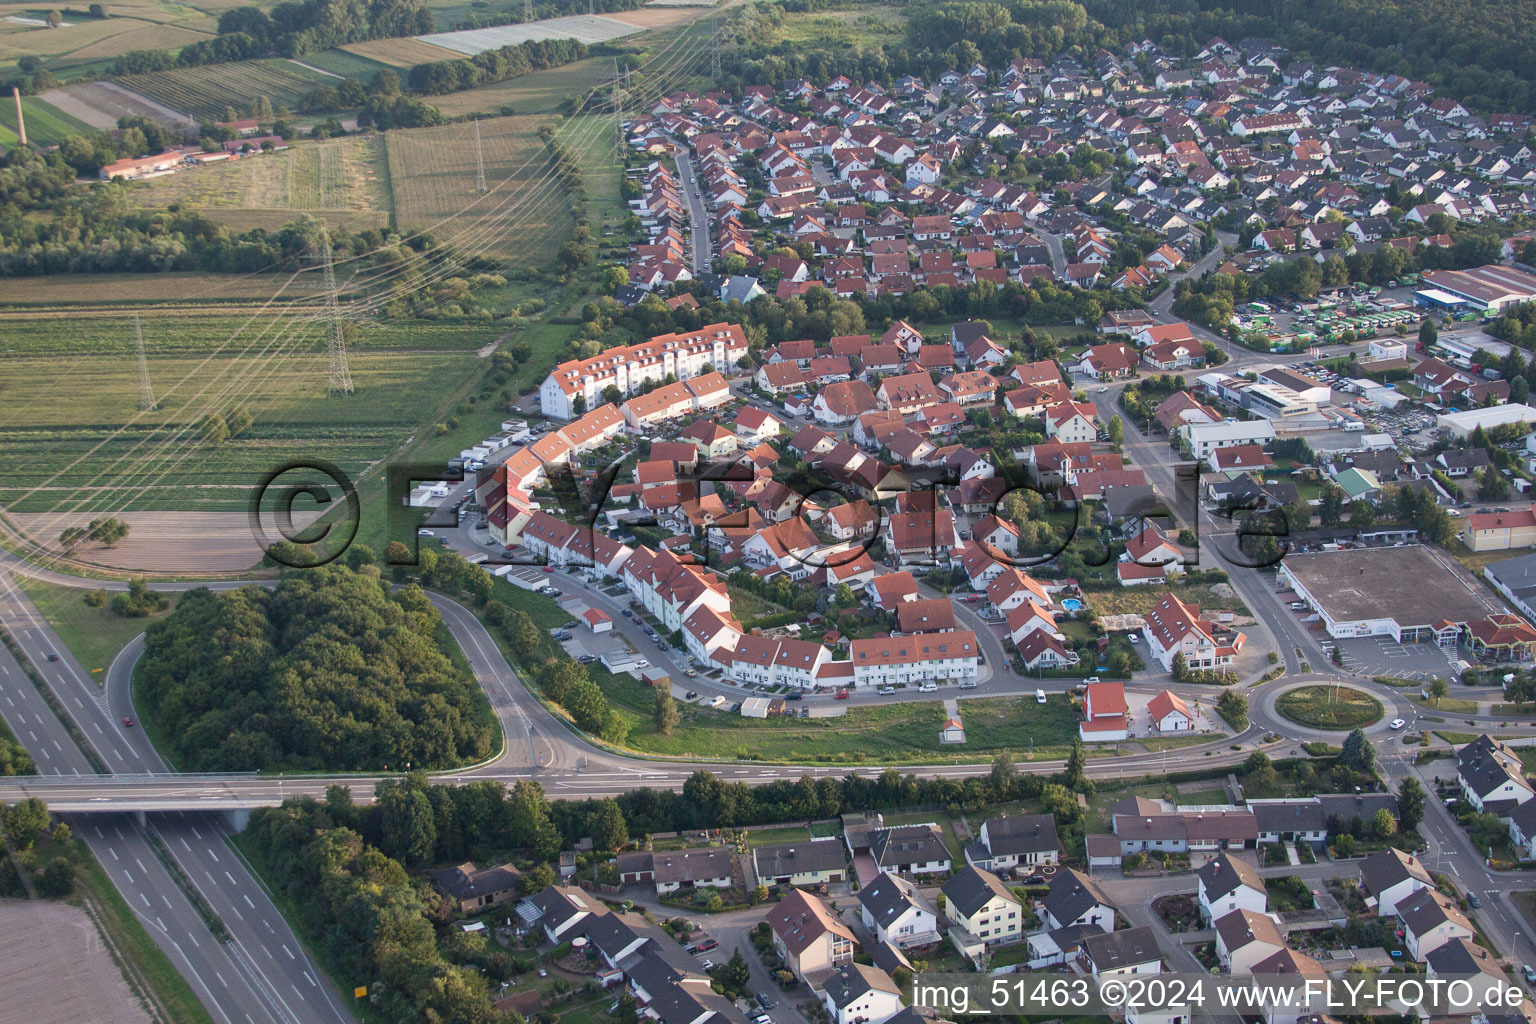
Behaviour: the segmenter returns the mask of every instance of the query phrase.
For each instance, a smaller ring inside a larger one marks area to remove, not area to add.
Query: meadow
[[[385,134],[384,138],[395,223],[401,231],[432,233],[439,241],[466,251],[540,260],[555,249],[569,224],[563,192],[548,172],[548,160],[538,130],[545,118],[503,117],[477,122],[488,193],[477,193],[477,168],[474,124],[465,123]]]
[[[272,211],[277,224],[295,219],[298,212],[321,214],[376,214],[373,220],[382,225],[389,221],[384,144],[379,136],[363,135],[313,142],[301,142],[284,151],[253,155],[220,164],[182,170],[175,174],[131,184],[132,200],[145,208],[160,209],[174,202],[224,221],[229,211]]]
[[[215,121],[225,119],[227,108],[248,109],[259,96],[265,96],[274,107],[298,108],[302,97],[319,85],[336,82],[333,77],[311,70],[291,61],[276,59],[262,59],[125,76],[118,80],[124,87],[202,121]]]

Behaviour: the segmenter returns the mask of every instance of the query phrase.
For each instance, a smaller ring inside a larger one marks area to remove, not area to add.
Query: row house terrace
[[[729,613],[730,602],[725,583],[704,568],[668,550],[655,551],[643,546],[634,551],[622,566],[621,577],[633,597],[664,624],[666,631],[679,630],[698,607],[707,606],[721,613]]]
[[[702,374],[706,367],[720,368],[733,364],[747,352],[748,344],[743,329],[738,324],[716,323],[695,332],[659,335],[636,345],[616,347],[591,357],[559,364],[540,387],[540,408],[545,415],[566,420],[575,417],[578,397],[586,407],[595,406],[603,391],[611,385],[624,394],[634,393],[647,380],[659,382],[670,375],[681,381]]]

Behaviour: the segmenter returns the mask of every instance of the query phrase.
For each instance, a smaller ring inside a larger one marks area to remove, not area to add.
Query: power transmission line
[[[339,303],[333,263],[333,255],[328,230],[321,228],[320,239],[325,295],[325,310],[327,322],[328,394],[353,394],[354,387],[350,374],[345,345],[345,338]]]
[[[473,122],[474,128],[474,142],[477,178],[476,193],[483,194],[488,191],[486,183],[482,139],[479,120]]]
[[[141,388],[140,409],[145,411],[155,409],[157,405],[150,380],[142,333],[141,318],[136,312],[133,317],[135,330],[137,362]]]

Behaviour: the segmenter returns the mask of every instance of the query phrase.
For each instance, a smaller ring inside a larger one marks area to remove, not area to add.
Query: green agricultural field
[[[29,143],[38,146],[51,146],[60,143],[69,135],[83,135],[93,131],[88,125],[35,97],[24,97],[22,103]],[[16,114],[13,100],[6,96],[5,102],[0,103],[0,142],[9,145],[16,141]]]
[[[307,55],[301,59],[304,63],[338,75],[370,81],[377,72],[391,66],[364,56],[339,49],[331,49],[319,53]]]
[[[122,86],[172,108],[204,121],[223,120],[227,107],[240,111],[249,109],[258,97],[265,96],[274,107],[298,108],[303,96],[318,86],[337,81],[331,76],[307,69],[291,61],[276,59],[262,59],[125,76],[118,80]]]
[[[139,509],[242,509],[259,475],[291,459],[321,456],[355,477],[392,452],[406,437],[435,429],[435,423],[453,418],[441,406],[484,367],[475,352],[495,336],[493,328],[430,323],[358,324],[352,332],[350,364],[356,395],[327,398],[324,340],[320,325],[297,318],[214,316],[144,317],[149,375],[159,406],[142,412],[130,319],[76,315],[8,321],[0,336],[7,371],[0,379],[0,502],[13,512],[48,511],[77,505],[117,512]],[[203,439],[202,422],[209,411],[229,412],[244,407],[254,422],[237,437],[217,444]]]

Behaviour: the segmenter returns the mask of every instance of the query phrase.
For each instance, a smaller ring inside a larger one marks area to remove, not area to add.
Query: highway
[[[142,823],[139,815],[116,812],[69,818],[71,827],[88,845],[123,897],[218,1021],[283,1024],[351,1021],[338,996],[304,952],[295,935],[230,843],[221,819],[193,802],[172,814],[158,814]],[[0,624],[4,624],[109,772],[175,778],[138,728],[122,725],[123,716],[134,717],[126,695],[128,668],[137,655],[119,656],[110,671],[117,673],[118,687],[99,691],[15,583],[0,572]],[[0,714],[34,759],[44,777],[34,780],[39,785],[91,785],[95,769],[7,649],[0,648]],[[227,927],[229,942],[219,942],[152,848],[149,836],[157,836],[184,876]],[[12,791],[0,796],[6,804],[29,795]],[[65,799],[57,809],[67,812],[72,802]]]

